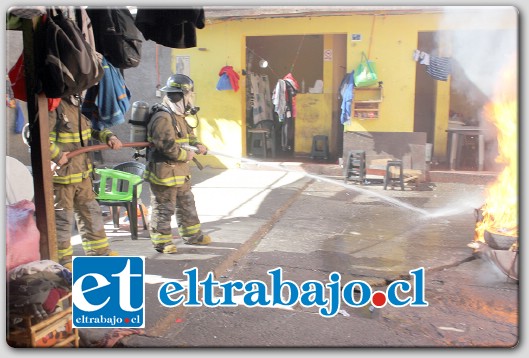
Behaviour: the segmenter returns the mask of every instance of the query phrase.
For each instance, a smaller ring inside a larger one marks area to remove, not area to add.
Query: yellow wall
[[[295,144],[295,153],[310,153],[312,146],[312,138],[316,135],[326,135],[330,138],[331,128],[331,121],[325,119],[331,118],[331,107],[332,99],[330,94],[300,94],[296,95],[297,115],[295,126],[296,137]]]
[[[356,68],[360,61],[362,51],[369,53],[371,60],[375,61],[378,74],[384,85],[384,97],[380,107],[380,118],[372,120],[352,120],[346,131],[412,132],[414,123],[415,74],[416,64],[412,59],[413,50],[417,48],[417,33],[421,31],[438,31],[443,29],[439,14],[402,14],[396,15],[362,15],[288,18],[269,18],[207,22],[205,28],[197,31],[198,44],[196,48],[172,51],[174,55],[189,55],[191,59],[190,73],[196,84],[197,103],[201,108],[200,114],[201,124],[196,130],[202,140],[213,152],[221,152],[236,158],[246,154],[245,133],[245,77],[241,75],[239,91],[217,91],[218,72],[223,66],[230,65],[240,74],[245,67],[245,36],[256,36],[320,34],[347,34],[347,73]],[[324,81],[325,94],[319,99],[311,95],[300,95],[299,103],[312,111],[318,107],[327,118],[331,118],[332,100],[337,95],[329,86],[329,81]],[[236,159],[209,156],[200,161],[213,166],[231,166],[237,163]],[[449,102],[436,104],[438,112],[436,127],[445,127],[448,120],[444,113],[448,111]],[[456,16],[449,26],[463,28],[472,14],[471,10]],[[313,129],[309,122],[297,121],[295,129],[312,133]],[[296,151],[310,151],[308,141],[312,140],[307,137],[296,144]],[[324,62],[324,80],[332,78],[332,65],[328,70]],[[363,34],[360,42],[349,41],[353,33]],[[326,35],[324,48],[331,41]],[[299,116],[313,116],[311,111]],[[438,92],[438,99],[446,97]]]

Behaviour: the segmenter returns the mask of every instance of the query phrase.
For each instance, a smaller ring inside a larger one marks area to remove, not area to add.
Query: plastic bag
[[[23,200],[11,205],[6,205],[7,212],[6,249],[6,270],[8,271],[20,265],[40,260],[40,233],[37,227],[34,217],[35,206],[33,202],[28,200]]]
[[[220,77],[216,87],[216,89],[220,91],[225,90],[231,90],[233,89],[228,76],[227,73],[223,73]]]
[[[360,63],[355,71],[354,76],[354,81],[355,87],[365,87],[373,85],[378,82],[378,77],[376,71],[376,67],[374,62],[368,59],[364,52],[362,52],[362,58]]]

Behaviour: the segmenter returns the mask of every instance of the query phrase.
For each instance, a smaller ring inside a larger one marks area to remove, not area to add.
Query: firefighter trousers
[[[111,251],[104,227],[101,208],[95,198],[91,177],[83,178],[81,183],[63,184],[54,184],[56,226],[59,264],[63,265],[72,261],[73,249],[71,241],[74,218],[82,240],[82,246],[87,256],[108,256]]]
[[[194,196],[191,190],[191,184],[189,178],[186,178],[186,182],[181,186],[164,186],[150,183],[151,195],[151,208],[150,237],[155,249],[160,249],[172,243],[173,236],[172,235],[171,222],[172,216],[176,214],[176,218],[179,234],[184,242],[202,235],[201,226],[196,209]]]

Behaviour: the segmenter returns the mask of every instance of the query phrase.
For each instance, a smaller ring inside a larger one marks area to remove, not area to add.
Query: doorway
[[[346,61],[346,34],[332,35],[313,34],[309,35],[254,36],[246,37],[246,127],[251,130],[264,120],[273,120],[275,137],[275,160],[290,160],[301,161],[308,160],[310,154],[310,144],[314,135],[324,134],[329,137],[331,159],[341,153],[341,148],[343,141],[343,126],[340,126],[340,104],[336,99],[340,84],[345,73]],[[291,120],[280,112],[273,101],[275,91],[284,79],[292,79],[297,88],[291,115]],[[252,155],[252,143],[251,134],[247,131],[247,154]],[[332,67],[324,66],[326,61],[332,61]],[[333,86],[323,86],[324,81],[329,81]],[[329,60],[329,48],[332,55]]]
[[[415,99],[414,118],[414,132],[423,132],[427,134],[426,143],[434,143],[435,117],[436,80],[426,73],[423,65],[418,61],[416,65]],[[418,49],[429,54],[435,50],[435,32],[420,32],[418,35]]]
[[[298,94],[308,91],[308,85],[323,77],[323,58],[314,54],[321,54],[323,50],[323,35],[284,35],[282,36],[252,36],[246,38],[247,73],[246,116],[247,128],[259,127],[262,120],[273,121],[273,132],[270,136],[274,138],[271,145],[275,146],[274,151],[276,158],[283,160],[295,158],[297,108],[296,103]],[[254,142],[249,138],[247,152],[252,155]],[[280,96],[275,92],[281,88],[284,96]],[[274,106],[274,94],[276,94],[275,102]]]

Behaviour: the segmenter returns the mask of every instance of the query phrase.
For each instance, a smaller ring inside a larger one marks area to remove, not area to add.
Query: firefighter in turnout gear
[[[188,123],[184,117],[190,113],[196,114],[198,107],[193,107],[194,83],[190,78],[182,74],[176,74],[169,77],[166,85],[160,89],[165,93],[161,105],[154,105],[161,109],[153,114],[147,126],[148,141],[153,144],[149,150],[147,168],[144,175],[145,180],[150,183],[152,212],[151,210],[150,237],[156,251],[163,253],[176,253],[177,249],[173,242],[171,223],[172,216],[176,214],[179,233],[185,244],[194,245],[208,245],[211,241],[211,237],[203,234],[195,205],[194,196],[191,190],[191,176],[188,162],[194,159],[195,152],[184,149],[185,145],[192,145],[198,149],[198,154],[205,154],[207,150],[206,146],[198,142],[192,127]]]
[[[68,153],[87,145],[90,137],[106,144],[111,148],[115,150],[122,148],[122,143],[110,130],[106,129],[99,131],[92,128],[90,120],[81,113],[79,99],[74,97],[62,98],[58,108],[49,112],[50,140],[50,151],[51,159],[56,165],[53,176],[58,253],[59,263],[65,267],[71,270],[73,249],[71,243],[72,229],[75,218],[82,241],[82,246],[87,256],[115,256],[119,254],[111,250],[104,228],[101,209],[95,198],[95,194],[93,190],[92,173],[93,166],[89,156],[85,153],[68,158]]]

